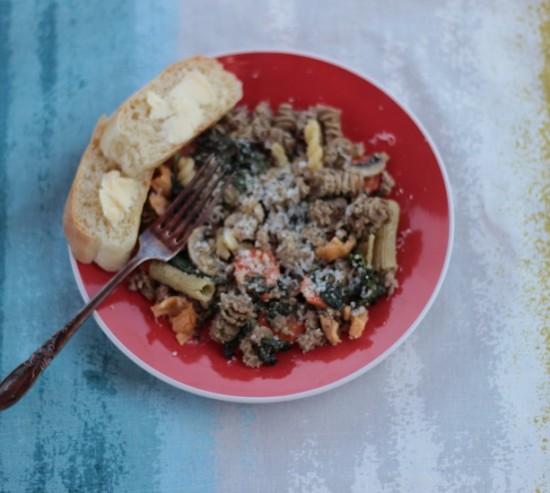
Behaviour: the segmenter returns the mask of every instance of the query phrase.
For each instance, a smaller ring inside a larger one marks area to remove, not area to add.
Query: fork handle
[[[12,371],[0,384],[0,411],[6,409],[17,402],[30,388],[44,370],[70,339],[81,325],[118,285],[137,267],[147,259],[138,254],[134,257],[103,286],[76,315],[76,316],[55,333],[24,362]]]

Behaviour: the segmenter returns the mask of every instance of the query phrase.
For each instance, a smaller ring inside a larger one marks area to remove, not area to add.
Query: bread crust
[[[242,83],[232,74],[224,70],[222,64],[214,59],[198,55],[169,66],[158,76],[131,96],[121,105],[117,108],[106,124],[100,144],[102,152],[112,160],[118,163],[123,171],[129,176],[135,176],[147,169],[155,168],[198,135],[221,119],[242,97]],[[152,90],[163,80],[186,69],[195,69],[193,68],[219,76],[228,95],[224,105],[220,103],[214,114],[195,129],[192,136],[175,144],[167,144],[164,152],[150,152],[154,157],[146,156],[147,152],[140,138],[134,132],[130,132],[122,125],[131,119],[132,108],[144,103],[147,93]]]
[[[63,217],[63,228],[72,253],[77,260],[83,263],[94,262],[107,271],[117,271],[128,261],[137,240],[142,210],[149,190],[154,169],[184,145],[220,119],[233,107],[242,96],[242,84],[235,76],[224,70],[222,65],[216,60],[201,56],[197,56],[172,65],[167,68],[155,79],[138,91],[122,104],[109,119],[102,115],[95,128],[91,140],[83,155],[66,202]],[[144,163],[139,147],[139,137],[126,131],[120,124],[122,118],[129,112],[134,111],[136,100],[142,100],[145,94],[165,77],[180,74],[183,68],[194,68],[200,66],[205,70],[213,70],[216,85],[222,84],[227,93],[223,103],[219,102],[216,112],[204,121],[187,141],[171,145],[169,149],[155,159]],[[99,191],[102,177],[111,170],[119,170],[122,174],[135,179],[140,185],[140,193],[121,226],[113,226],[104,218],[99,195]]]
[[[78,193],[83,193],[80,188],[84,185],[91,166],[96,167],[97,181],[101,182],[101,177],[110,170],[117,169],[117,165],[103,156],[99,148],[99,141],[103,133],[107,118],[102,115],[95,128],[91,140],[81,159],[78,169],[66,201],[63,216],[63,229],[72,253],[77,260],[86,264],[94,262],[106,271],[115,271],[119,269],[128,261],[138,236],[139,222],[142,210],[152,178],[152,172],[148,173],[141,177],[141,193],[132,209],[131,216],[127,221],[131,231],[126,235],[118,237],[110,236],[85,222],[83,206],[79,201]],[[97,193],[92,202],[98,214],[102,214],[99,198],[99,185],[94,193]],[[107,224],[107,228],[116,228]]]

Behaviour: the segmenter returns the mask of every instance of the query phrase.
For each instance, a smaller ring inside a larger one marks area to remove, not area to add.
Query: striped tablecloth
[[[431,311],[414,333],[397,351],[367,374],[331,392],[298,401],[258,406],[217,402],[186,393],[156,380],[122,355],[90,320],[21,403],[0,414],[0,492],[9,492],[383,492],[550,492],[550,340],[549,315],[550,209],[550,2],[523,0],[353,0],[302,2],[297,0],[67,1],[0,0],[0,225],[0,375],[5,375],[82,305],[71,271],[61,224],[62,208],[78,161],[96,121],[171,62],[197,53],[212,54],[255,49],[300,50],[335,60],[378,81],[415,113],[437,144],[447,166],[456,206],[455,247],[446,281]]]

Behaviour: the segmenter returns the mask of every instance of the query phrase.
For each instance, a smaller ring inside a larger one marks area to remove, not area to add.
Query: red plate
[[[370,320],[361,339],[354,341],[347,340],[335,347],[325,346],[304,355],[297,350],[281,354],[277,366],[251,370],[238,361],[224,360],[220,346],[206,340],[180,347],[167,325],[156,322],[150,311],[149,303],[122,285],[95,314],[96,321],[118,348],[138,365],[167,383],[194,393],[224,400],[246,402],[268,402],[294,399],[326,391],[359,376],[378,363],[402,342],[420,322],[432,303],[442,283],[451,251],[453,224],[451,197],[443,164],[429,138],[415,118],[376,84],[351,71],[329,62],[298,54],[260,52],[226,55],[219,58],[226,68],[236,74],[244,83],[244,103],[252,106],[267,99],[275,108],[280,102],[291,101],[297,109],[322,102],[342,109],[344,131],[352,140],[364,142],[368,152],[387,151],[391,157],[389,168],[398,183],[392,196],[401,204],[400,232],[398,258],[400,269],[397,276],[401,286],[390,300],[384,300],[370,310]],[[110,275],[94,265],[83,265],[73,261],[73,270],[83,296],[86,300],[108,281]]]

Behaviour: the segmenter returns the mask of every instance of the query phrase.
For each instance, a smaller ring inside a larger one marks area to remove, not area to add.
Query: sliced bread
[[[201,56],[197,56],[169,66],[159,76],[133,95],[117,109],[107,122],[100,143],[101,149],[105,156],[119,164],[122,171],[129,176],[140,176],[147,170],[152,170],[207,128],[214,124],[232,108],[242,98],[242,83],[232,74],[224,70],[223,66],[217,60]]]
[[[130,180],[121,173],[117,164],[104,156],[100,149],[99,144],[107,121],[106,117],[102,117],[97,124],[90,143],[83,155],[65,206],[63,221],[64,231],[74,257],[81,262],[86,263],[96,262],[102,268],[109,271],[116,271],[127,262],[137,239],[142,211],[150,185],[153,171],[147,171],[138,179],[122,182],[125,185],[131,185],[132,191],[131,196],[127,198],[123,209],[114,207],[115,217],[107,218],[105,212],[109,197],[101,197],[105,192],[107,177]]]

